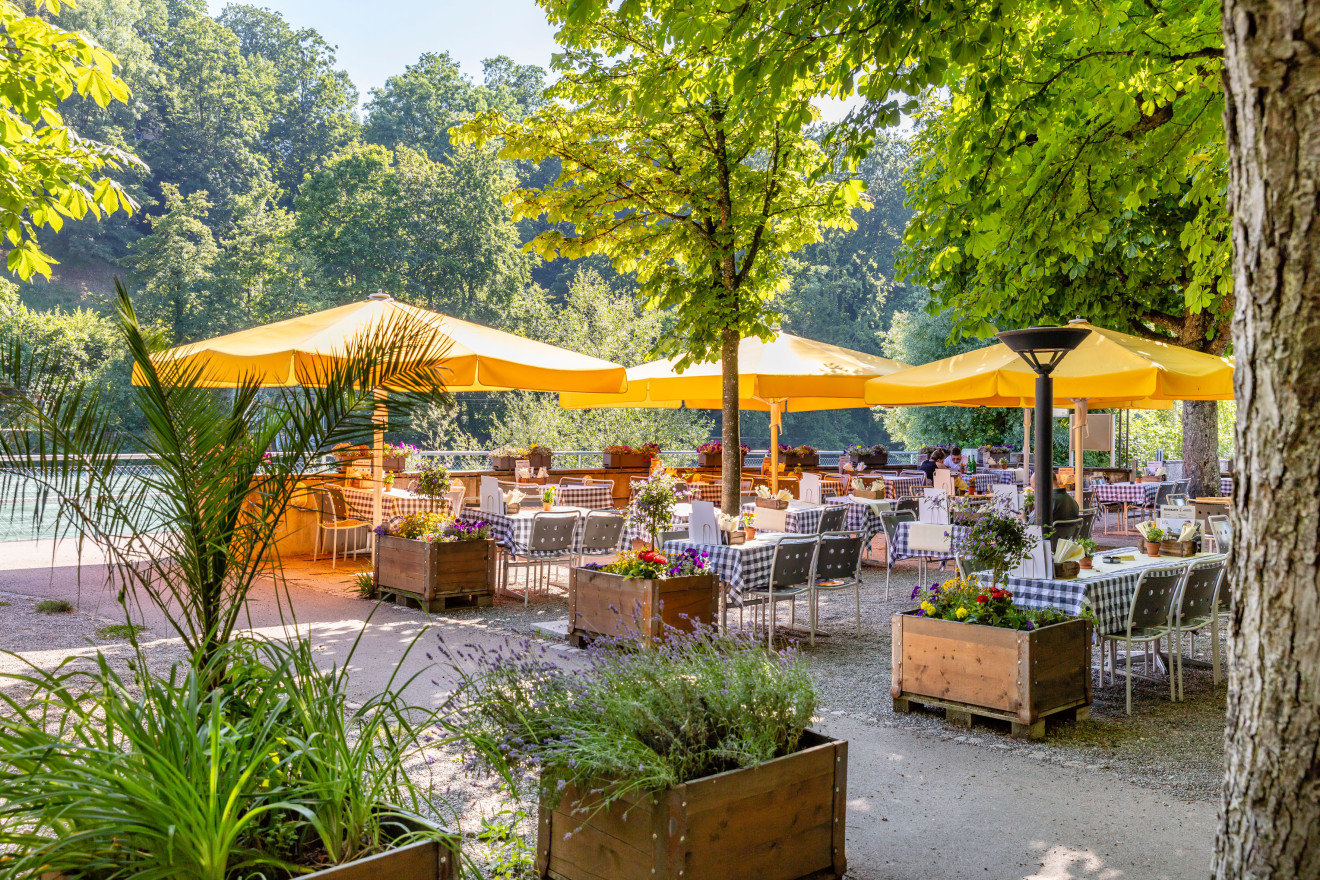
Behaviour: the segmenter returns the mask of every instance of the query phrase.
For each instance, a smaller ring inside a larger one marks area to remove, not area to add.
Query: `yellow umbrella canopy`
[[[742,339],[739,348],[739,409],[770,411],[772,483],[777,489],[778,467],[778,437],[781,413],[867,407],[862,395],[867,380],[903,369],[906,364],[781,332],[769,343],[753,336]],[[621,394],[560,393],[560,405],[565,408],[693,408],[720,409],[722,405],[721,362],[695,363],[679,374],[672,359],[662,359],[628,369],[628,389]]]
[[[232,387],[254,379],[267,386],[294,386],[323,373],[329,362],[344,355],[353,341],[369,338],[391,326],[411,326],[419,338],[416,358],[444,369],[445,389],[452,392],[506,390],[621,392],[626,386],[625,370],[619,365],[396,301],[386,294],[376,293],[366,300],[174,348],[152,357],[159,367],[174,364],[199,371],[199,387]]]
[[[1233,399],[1233,365],[1231,360],[1079,322],[1070,325],[1089,329],[1093,332],[1053,371],[1055,405],[1064,406],[1071,400],[1086,399],[1092,408],[1115,407],[1140,408],[1143,401],[1214,400]],[[869,404],[893,406],[967,405],[1020,407],[1034,404],[1035,372],[1016,354],[1002,343],[870,380],[863,395]]]
[[[740,409],[772,411],[777,404],[783,413],[869,406],[862,397],[867,380],[903,369],[903,363],[780,332],[774,340],[766,342],[752,336],[742,339],[739,350]],[[627,372],[628,389],[621,394],[560,393],[560,405],[565,408],[651,407],[658,408],[721,408],[721,365],[718,361],[693,364],[679,374],[672,359],[662,359],[630,368]]]

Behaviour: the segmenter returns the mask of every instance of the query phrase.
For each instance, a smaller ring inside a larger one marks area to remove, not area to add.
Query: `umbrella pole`
[[[383,451],[386,416],[384,399],[386,391],[379,388],[374,390],[375,402],[372,468],[373,490],[373,528],[382,524],[383,514]]]
[[[1032,410],[1028,407],[1023,407],[1023,462],[1026,473],[1030,473],[1031,453],[1031,434]]]
[[[771,493],[778,493],[779,443],[779,435],[782,411],[782,401],[776,400],[771,402],[770,417],[771,441]]]
[[[1076,405],[1074,411],[1074,429],[1072,433],[1074,466],[1074,489],[1075,499],[1079,509],[1082,509],[1084,496],[1083,485],[1083,451],[1082,432],[1087,422],[1087,403],[1085,399],[1074,401]]]

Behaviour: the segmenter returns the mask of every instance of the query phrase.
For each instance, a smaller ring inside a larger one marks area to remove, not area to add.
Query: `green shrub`
[[[344,670],[318,670],[310,641],[288,643],[252,640],[228,643],[214,656],[215,669],[176,665],[168,674],[126,683],[100,654],[95,671],[74,671],[68,661],[50,673],[31,666],[24,674],[7,676],[0,701],[0,849],[8,853],[5,876],[131,877],[219,880],[240,877],[289,878],[311,865],[326,866],[363,858],[400,843],[397,825],[377,807],[388,802],[420,814],[453,812],[405,774],[404,765],[418,757],[433,714],[404,703],[392,679],[381,694],[350,710]],[[219,675],[225,687],[211,686]]]
[[[367,570],[355,572],[350,576],[350,582],[354,587],[359,598],[369,599],[375,595],[374,572]]]
[[[132,640],[141,632],[146,631],[147,627],[142,625],[126,624],[114,624],[100,627],[95,634],[101,639],[113,639]]]
[[[75,610],[74,606],[70,603],[64,600],[43,600],[36,603],[33,609],[39,613],[48,614],[69,613]]]

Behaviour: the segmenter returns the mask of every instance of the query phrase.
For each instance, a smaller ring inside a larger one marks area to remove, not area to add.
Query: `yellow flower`
[[[965,618],[969,614],[968,610],[964,607],[959,607],[956,612],[957,618],[961,619]]]
[[[929,615],[933,615],[937,612],[934,605],[928,601],[923,601],[920,607]]]

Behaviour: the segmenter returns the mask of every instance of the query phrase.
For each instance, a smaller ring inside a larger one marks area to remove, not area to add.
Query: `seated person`
[[[955,475],[959,475],[963,473],[965,468],[965,464],[962,447],[954,446],[950,451],[948,458],[946,460],[946,467]]]
[[[919,467],[925,474],[928,483],[933,483],[933,479],[935,470],[945,468],[946,453],[941,447],[930,454],[926,461],[921,462]]]
[[[1063,485],[1057,473],[1054,477],[1054,489],[1052,501],[1052,522],[1076,519],[1080,517],[1080,509],[1075,499]]]

